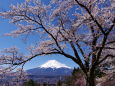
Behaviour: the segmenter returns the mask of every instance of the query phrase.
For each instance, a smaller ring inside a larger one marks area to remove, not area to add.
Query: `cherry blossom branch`
[[[85,54],[82,48],[81,47],[77,42],[76,44],[81,53],[84,58],[85,58]]]
[[[46,29],[42,23],[42,21],[39,15],[38,14],[39,21],[40,19],[40,24],[41,26],[48,35],[50,35],[55,42],[57,46],[61,52],[63,51],[60,46],[58,42],[54,36],[52,35],[54,34],[52,34]],[[38,22],[38,24],[39,24],[39,23]]]
[[[110,28],[106,33],[108,35],[114,27],[115,25],[115,19],[114,17],[112,24]]]
[[[107,36],[104,36],[101,47],[100,47],[99,51],[98,51],[96,56],[96,60],[94,64],[95,66],[99,60],[103,49],[104,49],[107,38]]]
[[[110,44],[114,44],[115,43],[114,39],[113,41],[110,41],[106,43],[106,45]]]
[[[47,53],[43,53],[37,54],[33,56],[32,56],[28,59],[18,63],[13,63],[13,65],[20,65],[29,61],[38,56],[44,55],[55,54],[59,54],[59,52],[51,52]]]
[[[115,50],[115,48],[109,47],[104,47],[104,49],[110,49]],[[95,47],[98,49],[103,48],[101,47]]]
[[[87,72],[83,64],[76,58],[64,52],[61,52],[60,54],[65,56],[66,57],[71,59],[78,64],[79,64],[79,65],[86,75],[87,75]]]
[[[90,11],[86,6],[82,4],[77,0],[75,0],[78,4],[79,5],[85,9],[91,17],[92,19],[97,25],[100,29],[103,34],[105,35],[105,30],[104,32],[103,28],[99,23],[94,17]]]
[[[115,55],[107,54],[109,55],[107,55],[96,64],[97,65],[101,64],[101,63],[109,57],[115,57]]]

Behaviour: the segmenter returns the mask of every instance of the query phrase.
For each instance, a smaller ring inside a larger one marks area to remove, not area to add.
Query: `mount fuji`
[[[73,69],[70,67],[55,60],[50,60],[45,63],[36,68],[31,69],[27,70],[27,71],[29,78],[30,78],[39,82],[46,82],[44,81],[52,82],[56,81],[60,79],[60,76],[63,80],[65,76],[70,76],[72,72]]]
[[[42,68],[67,68],[72,69],[70,67],[66,66],[66,65],[59,62],[55,60],[50,60],[48,61],[44,64],[39,67]]]
[[[28,70],[27,71],[28,74],[31,75],[43,75],[50,76],[48,75],[52,76],[56,76],[59,75],[60,76],[61,75],[66,76],[67,75],[71,75],[72,69],[71,67],[67,66],[66,65],[59,62],[55,60],[50,60],[45,63],[36,68],[35,68]]]

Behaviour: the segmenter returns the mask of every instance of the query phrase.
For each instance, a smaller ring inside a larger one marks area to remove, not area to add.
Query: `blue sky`
[[[23,39],[19,37],[20,38],[15,38],[4,36],[2,35],[9,32],[11,32],[11,31],[16,29],[16,26],[14,24],[8,23],[10,22],[6,19],[4,19],[0,18],[0,50],[5,49],[3,48],[8,48],[13,46],[17,46],[21,51],[21,52],[26,53],[26,52],[25,48],[30,44],[32,43],[31,38],[30,39],[29,43],[25,43],[21,40]],[[57,55],[50,55],[48,56],[40,56],[35,58],[29,62],[25,64],[24,69],[29,69],[37,67],[42,64],[48,61],[49,60],[53,60],[51,59],[55,60],[54,59],[69,66],[73,68],[73,67],[77,66],[72,60],[68,59],[63,56]],[[0,10],[4,11],[8,10],[10,5],[13,4],[15,4],[23,2],[25,0],[0,0]],[[43,0],[46,1],[48,0]]]

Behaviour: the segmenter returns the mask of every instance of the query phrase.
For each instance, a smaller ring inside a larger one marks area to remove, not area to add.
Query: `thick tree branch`
[[[115,42],[115,40],[111,41],[110,41],[106,43],[106,45],[110,44],[114,44]]]
[[[43,53],[37,54],[32,56],[28,59],[18,63],[13,63],[13,65],[20,65],[29,61],[38,56],[44,55],[55,54],[59,54],[61,52],[50,52],[48,53]]]
[[[110,49],[115,50],[115,48],[109,47],[105,47],[102,49]],[[101,47],[95,47],[98,49],[103,48]]]
[[[64,57],[69,58],[79,65],[85,74],[87,75],[87,73],[86,69],[82,63],[76,58],[64,52],[63,52],[59,54],[66,56]]]
[[[71,41],[70,44],[73,50],[74,54],[78,61],[79,62],[77,62],[82,69],[87,76],[87,72],[85,67],[81,59],[80,58],[80,57],[77,50],[76,49],[73,43]]]
[[[81,53],[84,58],[85,58],[85,54],[82,48],[81,47],[77,42],[76,44]]]
[[[71,41],[70,44],[73,50],[75,57],[80,61],[78,62],[82,62],[80,58],[76,49],[73,43]]]

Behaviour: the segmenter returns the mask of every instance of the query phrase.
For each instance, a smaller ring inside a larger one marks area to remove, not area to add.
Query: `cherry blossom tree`
[[[23,86],[24,84],[24,82],[28,81],[27,73],[21,69],[18,69],[16,72],[11,74],[11,76],[13,76],[12,80],[10,81],[10,85],[13,86]]]
[[[1,86],[11,86],[9,85],[16,86],[22,86],[25,80],[26,82],[28,79],[27,74],[23,69],[24,64],[21,64],[20,67],[22,68],[15,69],[20,66],[19,65],[17,66],[12,65],[15,63],[13,62],[17,62],[21,61],[19,62],[23,61],[22,56],[23,58],[23,54],[19,53],[19,52],[18,48],[14,47],[10,48],[6,48],[2,51],[0,52],[7,54],[5,55],[1,55],[0,61],[0,65],[2,65],[0,71],[0,77],[1,75],[0,80],[2,80],[2,84],[4,84]],[[12,71],[15,70],[17,71]]]
[[[20,69],[16,69],[18,70],[14,72],[14,70],[12,73],[11,69],[9,72],[8,69],[6,73],[6,70],[3,74],[2,71],[3,73],[3,68],[1,73],[0,71],[0,77],[1,75],[0,80],[0,82],[1,86],[21,86],[25,83],[24,82],[28,81],[28,77],[26,72],[21,68]],[[9,67],[9,69],[10,69],[10,68]]]
[[[18,37],[23,35],[24,36],[35,34],[37,34],[36,38],[37,40],[35,45],[31,46],[29,46],[27,50],[31,53],[27,56],[23,56],[25,55],[21,54],[15,50],[10,52],[10,51],[6,54],[1,56],[0,60],[1,60],[2,64],[7,64],[11,66],[15,66],[23,64],[38,56],[44,55],[55,54],[59,54],[64,56],[72,60],[77,64],[78,64],[82,71],[83,71],[85,79],[86,79],[86,86],[95,86],[95,71],[99,66],[102,63],[107,59],[111,59],[115,57],[115,53],[114,55],[115,49],[115,26],[114,28],[115,23],[114,10],[115,4],[114,0],[47,0],[50,2],[47,4],[42,1],[38,0],[28,0],[24,2],[25,3],[15,5],[11,5],[11,10],[5,12],[1,12],[0,15],[7,19],[8,19],[12,20],[10,22],[15,24],[18,28],[10,33],[6,34],[8,36]],[[11,55],[7,54],[9,53],[13,55]]]

